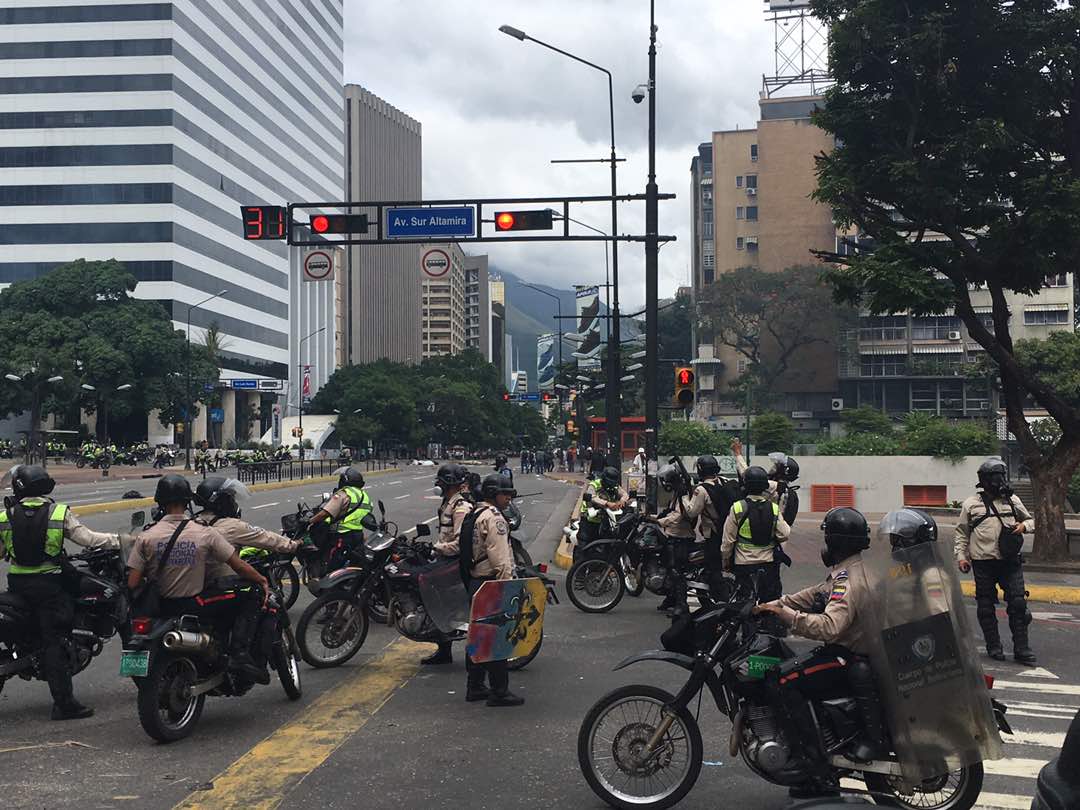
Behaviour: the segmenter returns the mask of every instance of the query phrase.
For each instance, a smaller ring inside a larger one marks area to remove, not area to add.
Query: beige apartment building
[[[466,256],[456,243],[431,246],[442,250],[450,257],[450,266],[444,274],[436,278],[423,272],[422,318],[421,322],[422,358],[444,355],[460,354],[466,347],[467,332],[466,291]]]

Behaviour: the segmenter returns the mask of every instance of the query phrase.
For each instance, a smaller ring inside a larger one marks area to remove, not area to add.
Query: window
[[[736,237],[736,250],[744,250],[744,237]]]
[[[935,413],[937,412],[937,390],[936,383],[932,381],[917,381],[912,383],[911,390],[911,410]]]
[[[712,253],[705,253],[703,256],[703,266],[706,268],[715,268],[715,255]]]
[[[757,251],[758,247],[758,237],[747,237],[746,242],[746,249],[750,251]]]
[[[752,188],[756,189],[758,186],[758,175],[747,175],[745,179],[746,179],[746,188]]]
[[[705,284],[711,284],[714,280],[715,275],[713,269],[706,267],[703,271],[703,280]]]
[[[955,316],[930,316],[926,317],[913,317],[912,322],[912,339],[917,340],[947,340],[950,332],[958,332],[960,328],[960,319]]]
[[[907,334],[907,315],[895,315],[893,316],[864,316],[859,318],[859,340],[863,342],[906,340]]]
[[[751,161],[757,162],[758,158],[758,144],[750,144],[750,153]]]
[[[703,224],[703,237],[709,239],[713,238],[714,227],[714,223],[712,221],[708,221]]]
[[[702,191],[702,197],[704,201],[709,202],[713,200],[713,195],[711,189]]]
[[[740,375],[744,374],[747,370],[748,366],[748,360],[745,358],[738,358],[737,363],[737,373]]]
[[[743,206],[736,206],[736,220],[743,220],[745,217],[745,210]]]
[[[1046,277],[1045,286],[1050,287],[1064,287],[1068,286],[1068,273],[1060,273],[1052,275]]]
[[[736,188],[742,188],[743,186],[743,176],[739,175],[740,176],[736,176]]]
[[[1046,325],[1065,324],[1069,323],[1069,309],[1063,308],[1052,310],[1025,310],[1024,315],[1024,321],[1025,325]]]
[[[749,221],[758,221],[758,206],[748,206],[746,209],[746,219]]]
[[[865,377],[878,377],[901,376],[907,373],[907,355],[860,355],[860,376]]]

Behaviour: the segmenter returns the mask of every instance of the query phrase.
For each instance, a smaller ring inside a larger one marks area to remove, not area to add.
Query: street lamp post
[[[612,297],[610,338],[608,342],[608,379],[606,413],[609,464],[621,470],[621,408],[620,375],[617,358],[620,341],[619,299],[618,292],[618,243],[612,241],[611,277],[613,288]],[[613,239],[618,235],[617,192],[617,163],[615,143],[613,85],[611,72],[605,68],[552,45],[529,36],[525,32],[504,24],[498,30],[521,41],[530,41],[603,73],[607,76],[609,96],[610,150],[611,199],[611,234]]]
[[[558,370],[553,384],[558,395],[558,401],[559,423],[563,425],[563,410],[562,393],[557,386],[559,374],[562,372],[563,362],[563,334],[561,304],[561,298],[534,285],[522,282],[522,285],[553,299],[556,303],[557,309],[558,363]]]
[[[190,349],[191,345],[190,340],[191,312],[205,304],[227,293],[228,289],[223,289],[217,293],[197,303],[187,307],[186,330],[187,339],[186,352],[186,366],[185,413],[185,471],[191,471],[191,444],[192,412],[194,405],[194,399],[191,389],[191,369],[190,364],[191,354]]]
[[[646,441],[646,476],[647,508],[654,514],[657,504],[658,406],[658,254],[659,250],[658,231],[658,189],[656,181],[656,45],[655,0],[650,0],[650,35],[648,55],[648,177],[646,192],[645,295],[646,325],[646,370],[645,377]]]
[[[303,370],[304,364],[301,359],[304,343],[312,337],[325,331],[326,327],[324,326],[310,333],[300,340],[298,350],[298,381],[299,387],[297,400],[298,408],[298,426],[300,435],[298,437],[299,459],[302,463],[304,459],[304,440],[302,426],[303,404]]]
[[[611,292],[609,254],[609,243],[604,241],[605,259],[605,290],[606,300],[605,302],[610,314],[611,302],[610,296]],[[604,236],[608,236],[607,232],[572,217],[563,217],[559,212],[549,208],[549,210],[555,218],[564,219]],[[606,338],[610,340],[610,317],[608,321],[605,334]]]

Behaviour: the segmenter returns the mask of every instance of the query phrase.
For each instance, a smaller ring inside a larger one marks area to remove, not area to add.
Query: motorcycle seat
[[[32,607],[24,598],[17,594],[9,592],[0,592],[0,606],[5,606],[17,611],[29,613],[32,612]]]

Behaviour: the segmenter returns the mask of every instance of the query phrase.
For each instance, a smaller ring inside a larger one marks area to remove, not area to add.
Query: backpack
[[[459,540],[459,554],[458,558],[459,570],[462,581],[467,589],[471,578],[471,568],[477,563],[486,558],[486,554],[481,559],[473,560],[473,549],[476,521],[487,505],[477,504],[464,518],[461,525]]]
[[[732,507],[740,498],[740,494],[737,482],[722,480],[719,484],[704,482],[700,484],[709,496],[714,509],[719,517],[714,528],[718,538],[722,532],[723,524]]]

